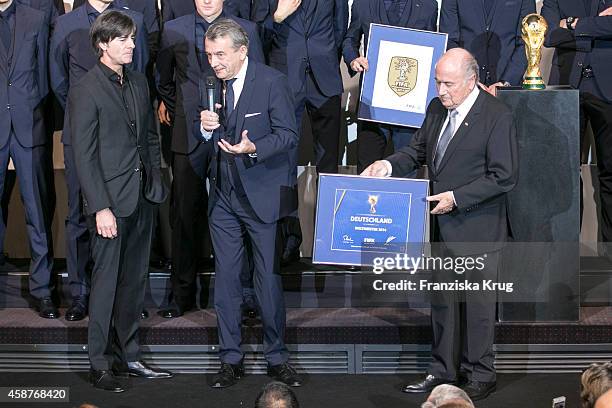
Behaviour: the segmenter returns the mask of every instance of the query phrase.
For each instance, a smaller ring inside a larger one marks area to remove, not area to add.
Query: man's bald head
[[[441,58],[436,65],[435,76],[436,83],[440,100],[447,109],[454,109],[462,103],[476,86],[478,78],[478,64],[474,57],[467,50],[459,48],[453,48],[445,53]]]

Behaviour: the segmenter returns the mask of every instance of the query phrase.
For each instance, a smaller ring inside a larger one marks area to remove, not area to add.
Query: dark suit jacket
[[[546,19],[549,27],[546,38],[545,47],[556,47],[549,83],[556,84],[571,85],[578,89],[581,77],[582,67],[588,64],[592,67],[598,87],[601,92],[599,97],[612,103],[612,16],[598,16],[598,1],[591,2],[583,0],[545,0],[541,12],[542,16]],[[564,29],[559,26],[560,20],[571,16],[579,18],[575,31]]]
[[[55,0],[18,0],[18,3],[22,4],[35,9],[39,10],[43,12],[45,16],[45,20],[50,29],[52,28],[56,18],[61,14],[64,14],[63,3],[62,1],[61,13],[54,1]]]
[[[90,23],[88,18],[86,6],[82,5],[71,12],[60,16],[57,20],[55,29],[51,38],[49,64],[51,87],[59,102],[66,111],[64,121],[65,125],[70,122],[66,108],[66,100],[70,87],[77,82],[96,64],[98,60],[89,40]],[[121,9],[136,21],[137,31],[136,46],[133,57],[131,68],[144,73],[148,61],[147,32],[144,26],[143,17],[141,13],[129,9],[124,0],[114,0],[115,9]],[[71,132],[69,126],[64,126],[62,137],[62,143],[71,145]]]
[[[167,22],[182,16],[196,12],[195,4],[193,0],[162,0],[162,19],[164,24]],[[251,0],[224,0],[223,9],[225,13],[244,19],[250,19],[251,9]]]
[[[306,11],[301,6],[281,24],[274,23],[273,16],[278,6],[278,0],[255,0],[253,4],[253,21],[259,24],[263,30],[264,47],[269,65],[286,74],[292,89],[295,95],[303,88],[306,70],[309,66],[323,95],[328,97],[340,94],[344,91],[339,66],[342,42],[345,35],[348,22],[348,6],[346,0],[310,0],[310,9]],[[305,12],[309,13],[310,17],[306,22]]]
[[[162,36],[161,44],[157,62],[158,78],[158,91],[164,103],[173,115],[173,133],[171,147],[173,152],[185,154],[192,153],[201,140],[192,134],[192,125],[195,118],[199,116],[200,109],[206,97],[205,82],[207,76],[214,76],[214,72],[210,66],[207,59],[199,60],[195,36],[195,13],[177,18],[165,24]],[[249,60],[256,62],[264,62],[263,52],[256,25],[250,21],[227,15],[245,29],[249,37]]]
[[[248,130],[248,137],[256,146],[257,158],[252,158],[247,155],[238,155],[235,160],[239,178],[251,206],[261,221],[271,223],[289,214],[293,207],[290,193],[294,182],[291,175],[289,151],[296,147],[298,142],[297,128],[293,110],[294,102],[285,76],[276,70],[249,59],[244,86],[236,107],[229,119],[230,126],[234,131],[227,135],[224,125],[217,129],[208,143],[213,143],[215,153],[210,166],[210,180],[212,185],[218,182],[220,151],[217,143],[221,137],[234,142],[240,141],[243,130]],[[209,214],[217,201],[216,189],[211,188],[209,203]]]
[[[350,63],[356,58],[360,56],[359,52],[362,35],[364,39],[364,57],[367,52],[370,24],[373,23],[390,25],[386,9],[385,10],[384,0],[354,0],[351,10],[351,19],[349,27],[343,43],[343,56],[352,77],[356,74],[350,67]],[[399,21],[398,26],[401,27],[432,31],[437,31],[438,5],[437,0],[411,0],[411,7],[406,7]]]
[[[506,193],[513,188],[517,180],[518,168],[516,131],[511,111],[501,102],[492,96],[481,91],[474,105],[452,139],[438,169],[433,168],[432,163],[437,142],[447,115],[447,110],[437,97],[429,104],[423,126],[415,135],[410,145],[387,158],[392,165],[394,176],[404,176],[419,166],[427,164],[430,170],[431,188],[431,195],[453,190],[457,207],[448,214],[435,216],[432,231],[439,233],[434,239],[452,243],[501,243],[508,238],[506,198]],[[487,250],[496,249],[495,245]]]
[[[448,48],[460,47],[469,50],[476,58],[481,66],[480,81],[488,85],[500,81],[506,81],[514,85],[520,85],[527,66],[524,45],[521,35],[521,27],[522,19],[527,15],[536,11],[534,0],[485,0],[494,2],[491,9],[491,13],[487,16],[482,0],[443,0],[440,17],[440,31],[449,34]]]
[[[84,200],[84,213],[89,215],[106,208],[111,208],[116,217],[127,217],[135,210],[140,194],[140,176],[145,176],[143,196],[153,203],[162,203],[168,194],[160,175],[160,151],[153,110],[149,102],[149,93],[146,77],[142,74],[125,68],[135,103],[136,123],[135,128],[130,125],[130,120],[122,100],[112,88],[112,83],[97,63],[80,81],[71,87],[68,99],[68,109],[70,113],[70,126],[79,137],[73,138],[75,165]]]
[[[12,126],[19,143],[25,147],[43,145],[46,141],[42,109],[42,101],[48,93],[47,66],[48,50],[48,27],[45,14],[41,11],[17,3],[15,14],[15,28],[12,49],[8,50],[0,42],[0,107],[0,146],[5,146],[9,139]],[[12,61],[9,67],[8,60]]]

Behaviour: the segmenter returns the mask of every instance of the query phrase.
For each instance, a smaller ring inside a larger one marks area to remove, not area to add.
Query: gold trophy
[[[523,89],[545,89],[546,87],[541,75],[540,64],[545,36],[548,26],[546,20],[538,14],[528,14],[522,21],[522,38],[525,43],[525,47],[528,65],[522,85]]]

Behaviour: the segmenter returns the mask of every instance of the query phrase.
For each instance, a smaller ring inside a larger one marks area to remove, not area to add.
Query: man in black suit
[[[254,268],[254,286],[263,326],[264,355],[268,363],[268,375],[292,386],[300,386],[302,382],[288,362],[288,353],[284,340],[286,318],[282,285],[277,259],[277,223],[291,208],[284,207],[285,199],[291,188],[290,155],[298,140],[291,94],[285,77],[279,72],[247,57],[249,38],[245,30],[232,20],[224,18],[211,25],[206,34],[206,54],[217,78],[223,81],[223,104],[205,108],[200,114],[200,120],[193,124],[194,130],[201,130],[201,138],[214,148],[210,171],[211,194],[209,204],[210,231],[215,253],[215,307],[218,322],[221,368],[212,383],[213,387],[221,388],[233,385],[244,373],[241,331],[241,314],[242,286],[240,276],[244,266],[246,254],[245,243],[248,238],[252,248]],[[221,116],[214,111],[221,109]]]
[[[91,29],[91,44],[95,47],[99,62],[70,89],[67,106],[74,136],[72,143],[75,155],[75,166],[83,196],[83,211],[86,216],[92,239],[92,257],[94,262],[89,306],[88,347],[91,367],[90,380],[95,387],[120,393],[124,388],[116,376],[129,375],[150,378],[170,378],[170,372],[153,369],[141,361],[138,340],[138,330],[144,298],[155,207],[166,199],[167,191],[160,174],[160,150],[146,77],[127,68],[134,54],[136,23],[127,15],[118,11],[109,10],[101,14],[94,22]]]
[[[204,34],[214,21],[224,18],[233,19],[246,30],[249,36],[249,54],[254,61],[263,62],[264,56],[256,25],[250,21],[226,14],[223,0],[192,0],[195,4],[196,12],[175,19],[165,24],[157,63],[158,77],[158,89],[167,113],[159,112],[164,123],[172,124],[172,139],[171,144],[173,177],[171,203],[173,268],[172,273],[172,302],[168,308],[160,312],[163,317],[170,318],[177,317],[196,306],[196,294],[197,256],[201,247],[202,231],[208,231],[206,178],[212,150],[211,146],[203,143],[198,131],[194,134],[192,126],[201,109],[201,98],[206,95],[206,77],[215,75],[204,53]]]
[[[448,51],[438,62],[435,73],[439,96],[430,103],[423,126],[416,134],[411,144],[382,161],[377,161],[362,173],[371,176],[404,176],[426,163],[430,172],[432,196],[426,199],[437,204],[432,211],[432,240],[443,243],[444,253],[453,256],[487,256],[482,270],[467,272],[464,278],[474,281],[489,279],[496,281],[499,251],[508,237],[506,199],[506,193],[514,187],[517,177],[517,145],[512,113],[504,104],[478,88],[478,63],[466,50],[458,48]],[[495,292],[444,292],[432,295],[431,308],[433,334],[432,359],[426,379],[407,385],[403,391],[411,393],[429,392],[438,384],[456,382],[460,376],[468,377],[464,389],[472,399],[482,399],[496,388],[493,349],[496,304]],[[441,270],[433,275],[439,279],[447,277]],[[460,276],[451,271],[450,276],[452,280]]]
[[[193,0],[162,0],[162,19],[164,23],[185,15],[190,14],[196,11],[196,8]],[[223,8],[226,13],[244,19],[250,19],[251,9],[251,0],[224,0]]]
[[[545,42],[546,47],[555,47],[555,51],[549,83],[567,85],[580,90],[581,129],[583,135],[588,121],[591,125],[595,136],[600,193],[602,225],[600,227],[603,242],[608,243],[612,242],[612,70],[612,0],[545,0],[541,12],[542,16],[546,19],[549,27]],[[612,256],[612,249],[607,246],[606,251],[608,256]]]

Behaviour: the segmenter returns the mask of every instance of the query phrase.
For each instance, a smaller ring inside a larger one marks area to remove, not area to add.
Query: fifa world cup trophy
[[[525,43],[525,47],[528,65],[522,85],[523,89],[545,89],[546,87],[541,75],[540,64],[542,53],[542,47],[544,43],[546,33],[548,26],[544,18],[538,14],[529,14],[522,20],[522,38]]]

